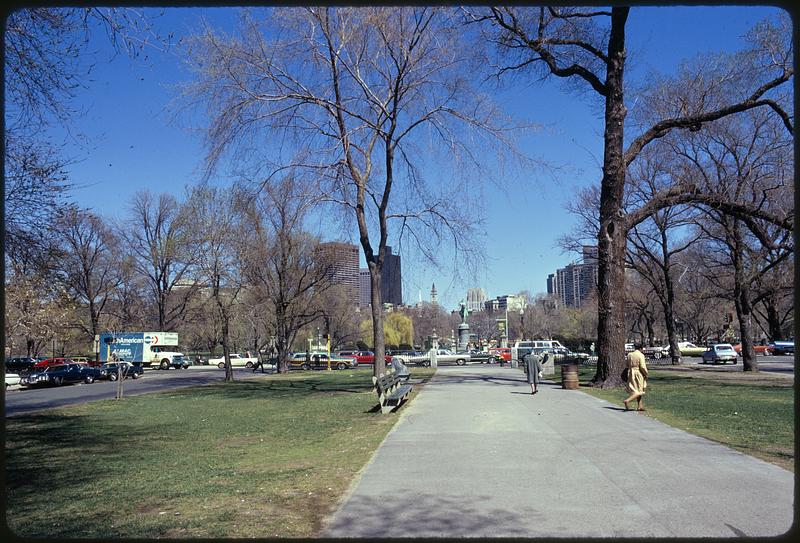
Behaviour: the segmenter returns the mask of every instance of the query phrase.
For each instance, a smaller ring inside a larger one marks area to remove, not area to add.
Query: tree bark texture
[[[608,51],[605,105],[604,163],[600,202],[600,227],[598,235],[598,351],[599,361],[593,383],[605,386],[619,386],[622,382],[620,376],[625,363],[625,328],[624,323],[625,281],[624,268],[627,233],[627,228],[622,211],[626,169],[623,150],[626,109],[624,105],[623,83],[625,56],[625,25],[629,9],[616,7],[612,11],[612,20]]]

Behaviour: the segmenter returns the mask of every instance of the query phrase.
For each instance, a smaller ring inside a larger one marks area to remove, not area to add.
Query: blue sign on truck
[[[189,364],[184,358],[178,347],[178,334],[174,332],[124,332],[118,333],[106,332],[100,334],[99,341],[101,363],[116,359],[146,366],[154,365],[162,369],[175,368],[186,368]]]

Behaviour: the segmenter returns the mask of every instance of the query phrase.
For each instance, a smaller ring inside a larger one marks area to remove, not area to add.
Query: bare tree
[[[184,317],[189,302],[198,287],[190,274],[195,258],[190,218],[173,195],[161,194],[156,198],[148,191],[138,191],[134,197],[131,207],[130,221],[119,231],[134,258],[131,263],[145,282],[156,311],[158,331],[172,331]]]
[[[232,39],[216,35],[208,28],[193,40],[189,55],[191,66],[198,70],[197,82],[187,93],[207,103],[211,120],[208,135],[208,166],[214,166],[226,150],[239,149],[237,159],[243,159],[256,142],[269,137],[305,151],[292,155],[292,166],[307,168],[321,180],[320,192],[357,224],[359,240],[371,275],[371,303],[376,357],[375,374],[383,372],[384,335],[380,281],[390,235],[404,241],[424,258],[439,264],[442,243],[450,242],[458,263],[476,266],[483,258],[475,239],[480,229],[480,218],[466,215],[466,201],[474,195],[467,183],[474,174],[490,175],[481,165],[489,155],[495,163],[508,147],[498,110],[472,87],[472,72],[479,67],[462,41],[463,29],[456,26],[452,10],[441,8],[338,8],[273,9],[262,23],[245,15],[239,35]],[[447,171],[454,173],[448,183],[436,183],[433,178]],[[287,160],[278,158],[273,169],[285,167]]]
[[[681,353],[679,348],[674,314],[675,292],[674,262],[677,257],[692,246],[698,240],[699,234],[680,237],[680,233],[689,229],[696,219],[689,206],[675,206],[658,209],[647,219],[631,228],[628,235],[629,247],[627,254],[627,264],[652,286],[652,292],[661,303],[671,356],[672,364],[681,364]],[[671,162],[651,150],[642,154],[642,159],[633,168],[629,178],[628,207],[641,207],[673,183],[670,171]]]
[[[411,314],[415,336],[414,340],[417,345],[425,345],[427,338],[435,332],[440,337],[450,329],[449,321],[449,317],[441,305],[436,303],[424,302],[420,302]]]
[[[101,317],[109,300],[113,297],[120,282],[114,250],[117,244],[112,232],[100,217],[90,212],[71,209],[62,216],[56,226],[61,247],[61,253],[57,258],[59,267],[60,277],[69,294],[88,311],[88,325],[82,327],[89,342],[100,333]]]
[[[87,62],[88,44],[93,32],[104,31],[116,52],[124,51],[134,58],[147,46],[164,47],[170,40],[154,34],[150,19],[137,10],[128,8],[76,7],[25,7],[8,12],[4,27],[4,88],[5,122],[4,126],[5,180],[5,233],[4,244],[7,256],[15,258],[38,258],[46,260],[50,227],[57,215],[69,206],[68,197],[73,184],[63,171],[69,162],[61,153],[60,147],[47,137],[47,127],[56,124],[73,130],[72,122],[81,112],[74,107],[72,100],[88,80],[92,62]]]
[[[624,77],[626,60],[625,33],[630,7],[618,6],[609,10],[599,9],[548,7],[531,8],[499,7],[468,13],[471,20],[487,22],[487,36],[503,54],[497,70],[498,76],[510,72],[529,71],[543,76],[552,75],[587,87],[604,103],[604,155],[599,204],[598,257],[599,274],[598,297],[598,367],[593,382],[599,386],[618,386],[624,358],[625,279],[624,264],[628,230],[658,209],[686,202],[702,202],[741,216],[760,215],[789,230],[793,228],[793,217],[763,207],[755,208],[732,201],[721,194],[704,194],[688,180],[660,193],[635,212],[624,213],[626,171],[645,147],[675,131],[697,131],[722,118],[756,108],[769,109],[781,119],[789,133],[793,131],[791,119],[775,96],[793,77],[790,20],[785,16],[778,25],[760,23],[749,37],[753,48],[719,63],[698,63],[661,88],[684,91],[670,100],[661,99],[659,107],[650,109],[652,121],[644,125],[641,134],[625,144],[626,113]]]
[[[290,175],[282,178],[280,182],[266,184],[252,199],[252,205],[247,208],[248,223],[252,226],[245,235],[248,249],[243,256],[247,281],[256,292],[258,297],[269,303],[271,310],[264,313],[274,319],[272,327],[276,339],[275,343],[278,359],[278,373],[287,372],[289,368],[287,356],[300,330],[323,314],[316,299],[330,287],[331,264],[321,260],[315,250],[319,241],[303,230],[303,223],[310,209],[318,203],[318,195],[308,190],[307,186]]]
[[[240,297],[245,282],[243,266],[247,245],[244,240],[246,216],[240,202],[246,201],[247,195],[241,190],[222,189],[201,185],[191,191],[186,203],[186,208],[193,218],[191,228],[190,241],[195,248],[196,272],[194,276],[201,288],[209,289],[210,297],[209,309],[217,314],[221,327],[220,337],[225,361],[225,381],[235,380],[230,359],[231,323],[236,315],[241,302]]]

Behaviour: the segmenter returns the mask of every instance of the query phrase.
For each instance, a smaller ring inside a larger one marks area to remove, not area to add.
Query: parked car
[[[233,353],[229,354],[232,367],[244,367],[251,368],[258,363],[258,357],[247,357],[237,353]],[[220,368],[224,368],[225,366],[224,354],[222,357],[212,358],[208,361],[210,365],[216,365]]]
[[[772,354],[779,355],[794,355],[794,341],[773,341],[769,346]]]
[[[635,349],[635,344],[633,343],[625,343],[625,344],[624,348],[626,353],[633,352]]]
[[[35,363],[39,362],[42,359],[31,357],[13,357],[6,360],[6,370],[12,373],[19,373],[31,371]]]
[[[772,355],[772,348],[768,345],[755,345],[754,348],[756,355],[767,356]],[[741,356],[742,344],[738,343],[733,347],[737,354],[737,355]]]
[[[20,384],[20,375],[15,373],[11,373],[5,372],[5,386],[6,390],[9,386]]]
[[[471,359],[469,352],[453,352],[447,349],[438,349],[436,352],[437,364],[444,364],[454,362],[458,365],[465,365],[469,363]]]
[[[658,359],[670,356],[670,350],[669,346],[654,346],[650,347],[643,347],[641,351],[648,358]]]
[[[505,362],[510,362],[512,355],[511,348],[497,347],[499,348],[493,348],[489,349],[489,353],[495,356],[495,358],[502,358]]]
[[[374,364],[374,353],[371,351],[341,351],[335,354],[340,357],[354,358],[359,364]]]
[[[98,361],[93,357],[79,355],[77,356],[71,356],[69,357],[73,362],[86,364],[90,366],[97,366],[99,367],[102,363]]]
[[[61,365],[75,363],[72,359],[64,357],[54,357],[52,358],[41,359],[35,363],[31,369],[31,371],[43,371],[49,367]]]
[[[697,346],[690,342],[678,342],[678,346],[680,351],[681,356],[701,356],[708,348],[701,346]]]
[[[87,385],[93,382],[100,377],[100,369],[95,367],[73,363],[51,366],[41,371],[34,372],[22,378],[21,384],[28,386],[53,385],[58,386],[64,384],[84,381]]]
[[[116,381],[119,377],[120,369],[122,374],[123,379],[129,377],[133,379],[138,379],[144,372],[144,368],[138,364],[132,364],[124,361],[122,362],[114,362],[102,364],[100,367],[100,374],[99,379],[107,379],[111,381]]]
[[[552,354],[558,355],[561,358],[567,357],[571,358],[575,358],[585,360],[589,360],[589,354],[585,353],[575,352],[565,347],[559,347],[551,350]]]
[[[339,369],[341,370],[358,367],[358,362],[353,358],[345,357],[341,357],[334,355],[329,356],[326,352],[316,352],[304,353],[300,353],[295,353],[293,357],[289,360],[289,367],[295,369],[299,368],[304,370],[317,369],[327,369],[329,359],[331,369]]]
[[[495,355],[487,351],[470,351],[470,358],[472,362],[478,362],[482,364],[487,363],[496,363],[497,359]]]
[[[702,363],[716,363],[720,362],[724,363],[730,361],[736,364],[737,360],[737,355],[731,344],[725,343],[711,345],[702,355]]]

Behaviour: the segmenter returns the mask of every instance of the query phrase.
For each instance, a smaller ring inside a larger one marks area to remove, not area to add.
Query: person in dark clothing
[[[523,363],[524,361],[527,376],[527,380],[531,387],[531,394],[536,394],[538,391],[538,385],[540,378],[540,374],[543,370],[542,359],[539,355],[531,352],[523,356]]]

